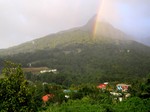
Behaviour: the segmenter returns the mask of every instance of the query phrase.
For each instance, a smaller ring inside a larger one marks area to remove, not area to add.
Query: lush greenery
[[[107,31],[101,30],[99,31],[101,34],[94,37],[91,32],[93,24],[95,20],[93,17],[85,26],[50,35],[22,44],[18,46],[3,50],[0,50],[0,70],[3,66],[3,60],[10,60],[14,62],[19,63],[24,67],[46,67],[58,70],[58,74],[41,74],[39,75],[31,72],[26,75],[27,79],[33,81],[33,82],[38,81],[44,81],[42,82],[61,84],[69,86],[72,84],[91,83],[97,83],[105,81],[113,81],[118,80],[118,81],[141,78],[146,76],[146,74],[150,73],[150,47],[144,45],[134,41],[125,39],[126,35],[122,32],[114,28],[110,25],[105,23],[101,23],[101,27]],[[103,33],[101,31],[105,31]]]
[[[35,82],[35,83],[28,81],[24,78],[24,75],[20,65],[8,62],[7,62],[5,67],[3,70],[2,74],[5,77],[0,79],[0,88],[1,86],[0,95],[0,108],[1,112],[35,112],[35,111],[46,112],[128,112],[126,111],[133,112],[149,112],[150,110],[150,79],[149,75],[145,78],[143,78],[139,80],[134,80],[130,81],[131,87],[128,91],[131,95],[129,98],[125,98],[124,93],[122,93],[123,101],[121,102],[117,99],[121,96],[115,96],[110,94],[110,91],[116,91],[115,86],[118,82],[110,82],[107,88],[105,89],[98,89],[96,85],[90,84],[71,85],[70,87],[59,85],[54,84],[46,83]],[[47,94],[54,94],[54,97],[49,99],[49,101],[45,103],[42,100],[42,96]],[[64,92],[64,90],[68,91],[69,92]],[[70,97],[65,97],[66,95]],[[109,89],[112,88],[111,90]]]
[[[85,26],[54,34],[29,42],[4,50],[0,50],[0,73],[1,71],[0,80],[0,112],[33,112],[37,111],[54,112],[150,112],[150,77],[146,75],[150,73],[150,47],[144,45],[134,41],[123,39],[126,35],[110,26],[103,27],[106,29],[105,34],[100,34],[95,37],[94,38],[91,31],[93,23],[93,19]],[[22,67],[40,67],[59,70],[55,73],[45,73],[23,72],[20,65],[8,62],[4,65],[4,60],[9,60],[22,65]],[[117,91],[116,86],[119,83],[127,83],[132,85],[126,93]],[[109,84],[106,89],[98,89],[97,85],[106,81],[110,83]],[[123,99],[122,103],[118,100],[120,96],[115,96],[110,94],[110,91],[116,92],[120,92]],[[54,97],[49,97],[49,101],[45,102],[42,101],[42,97],[48,94]],[[131,96],[128,98],[124,97],[128,92]],[[112,31],[107,32],[107,29]]]
[[[76,93],[73,92],[66,94],[70,96],[70,98],[60,103],[50,103],[49,106],[45,107],[45,112],[149,112],[150,110],[150,106],[149,108],[150,102],[150,91],[149,93],[150,87],[150,79],[148,76],[148,78],[136,81],[131,82],[133,85],[128,92],[131,93],[131,97],[130,97],[126,99],[126,98],[121,102],[118,101],[116,96],[110,95],[109,91],[107,90],[101,90],[97,89],[94,85],[89,84],[85,85],[85,84],[77,86],[72,86],[68,89],[74,89],[79,91]],[[133,84],[136,83],[136,85]]]
[[[58,84],[69,85],[73,83],[76,84],[86,83],[88,82],[93,83],[97,83],[101,82],[106,81],[124,80],[141,78],[146,76],[146,74],[150,73],[150,52],[149,47],[144,46],[139,44],[135,42],[131,43],[119,41],[119,44],[115,44],[115,41],[102,41],[98,40],[100,41],[83,44],[85,43],[79,44],[73,44],[65,47],[61,47],[52,49],[47,49],[39,51],[32,53],[24,53],[10,56],[3,58],[6,60],[11,60],[15,62],[20,63],[25,67],[26,67],[30,64],[34,67],[44,67],[53,68],[58,70],[58,74],[43,74],[39,75],[31,73],[28,73],[28,75],[27,79],[31,80],[32,81],[43,81],[49,83],[53,83],[53,82]]]
[[[93,100],[88,97],[84,97],[83,99],[79,100],[70,100],[66,103],[64,103],[61,105],[50,105],[45,112],[149,112],[150,110],[150,106],[149,108],[150,103],[150,99],[141,99],[137,97],[134,97],[127,100],[119,103],[117,104],[107,104],[107,102],[105,103],[97,103],[93,102]]]
[[[2,75],[4,75],[4,78],[0,79],[0,110],[3,112],[33,112],[37,110],[36,107],[36,105],[34,103],[32,94],[30,90],[30,86],[25,78],[22,70],[20,66],[12,63],[8,62],[7,61],[6,66],[3,70]]]

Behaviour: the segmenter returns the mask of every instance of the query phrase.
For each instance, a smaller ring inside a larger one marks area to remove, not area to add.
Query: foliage
[[[67,102],[65,102],[60,105],[54,104],[50,104],[52,105],[48,106],[45,112],[149,112],[150,110],[150,106],[149,108],[150,103],[150,99],[142,99],[138,97],[132,97],[123,101],[124,102],[119,102],[114,104],[107,102],[109,101],[102,102],[103,99],[97,99],[97,102],[96,99],[93,99],[89,96],[84,96],[82,99],[70,100]],[[105,97],[106,99],[108,98],[106,97]]]
[[[64,103],[61,105],[53,105],[49,106],[45,112],[111,112],[113,111],[110,105],[104,104],[97,104],[95,103],[93,104],[91,99],[88,97],[84,97],[83,99],[79,100],[70,100],[66,103]]]
[[[29,83],[25,80],[23,72],[20,66],[20,65],[9,62],[6,62],[5,67],[3,70],[2,75],[4,75],[4,78],[2,79],[0,79],[0,89],[1,87],[0,94],[0,110],[3,112],[32,112],[36,111],[36,106],[32,97],[33,97],[31,92]]]
[[[149,107],[150,103],[150,99],[141,99],[138,97],[133,97],[129,99],[118,104],[113,108],[115,108],[115,112],[149,112],[150,110],[150,105]]]
[[[150,110],[150,106],[149,108],[150,103],[149,92],[150,82],[149,77],[141,79],[142,80],[133,80],[129,83],[133,84],[128,92],[133,96],[129,97],[131,98],[125,99],[121,102],[115,101],[114,97],[108,92],[110,91],[98,89],[96,86],[90,83],[88,84],[73,85],[69,87],[62,86],[63,83],[59,83],[62,85],[52,84],[51,82],[51,84],[44,82],[45,83],[37,82],[35,81],[34,83],[26,80],[20,65],[15,64],[13,63],[7,62],[5,67],[3,70],[2,74],[5,78],[0,79],[0,88],[1,86],[0,95],[0,108],[2,112],[8,112],[6,111],[17,112],[32,112],[36,111],[55,112],[149,112]],[[43,105],[42,99],[41,99],[43,95],[47,95],[45,94],[54,94],[54,98],[50,99],[46,104],[47,105]],[[70,92],[66,93],[63,92],[64,88],[70,90]],[[65,94],[69,96],[69,98],[65,98]],[[59,74],[55,74],[56,76],[56,80]],[[41,76],[46,79],[46,73],[45,76]],[[116,82],[113,82],[109,84],[115,84]],[[54,74],[49,74],[50,76],[54,75]]]
[[[38,51],[27,53],[22,53],[10,56],[6,56],[5,59],[14,61],[15,62],[20,63],[24,66],[22,67],[26,67],[30,64],[29,63],[34,67],[43,67],[45,66],[49,68],[53,68],[58,70],[58,74],[50,74],[48,73],[37,76],[37,74],[31,74],[31,77],[28,77],[29,80],[34,81],[43,81],[49,83],[55,82],[55,83],[69,86],[73,83],[74,84],[89,83],[97,83],[107,81],[119,81],[131,79],[137,79],[143,77],[147,74],[150,73],[150,68],[149,70],[150,64],[150,52],[149,47],[144,46],[137,43],[136,42],[130,43],[119,41],[121,43],[117,45],[115,40],[106,41],[100,40],[95,41],[87,40],[86,42],[76,43],[72,43],[65,45],[67,46],[62,46],[56,47],[52,49],[43,49]]]

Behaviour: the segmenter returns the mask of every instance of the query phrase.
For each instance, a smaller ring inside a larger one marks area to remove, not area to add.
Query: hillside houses
[[[98,85],[97,88],[101,89],[102,90],[106,90],[110,92],[110,96],[111,94],[114,98],[116,100],[122,101],[122,100],[131,96],[130,92],[129,94],[128,91],[129,87],[131,87],[131,85],[126,84],[124,84],[120,83],[122,84],[111,85],[111,84],[107,82],[108,83],[103,83]],[[110,87],[113,87],[115,89],[110,89]]]

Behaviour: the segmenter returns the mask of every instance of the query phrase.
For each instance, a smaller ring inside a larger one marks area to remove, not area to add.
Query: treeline
[[[136,81],[143,79],[140,77],[135,77],[133,76],[129,77],[125,77],[125,78],[122,76],[119,77],[115,76],[111,75],[113,76],[108,76],[101,74],[103,73],[91,74],[86,74],[88,75],[80,74],[76,74],[54,73],[46,73],[38,74],[34,74],[30,72],[26,73],[25,74],[26,79],[35,83],[36,82],[41,82],[41,83],[43,82],[56,84],[61,85],[68,86],[66,87],[73,85],[71,84],[77,85],[84,84],[82,83],[86,84],[89,83],[97,85],[100,83],[107,82],[117,81],[118,82],[125,82],[129,83],[133,81],[133,80]]]

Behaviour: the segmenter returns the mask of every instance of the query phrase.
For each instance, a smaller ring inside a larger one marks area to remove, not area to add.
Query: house
[[[123,97],[120,97],[118,98],[121,103],[123,101]]]
[[[108,82],[104,82],[104,83],[98,85],[97,88],[102,89],[106,89],[106,88],[109,83]]]
[[[57,71],[57,69],[53,69],[49,70],[41,70],[40,72],[41,74],[46,73],[51,73],[49,72],[56,73]]]
[[[110,92],[111,95],[116,96],[122,96],[122,93],[112,92]]]
[[[107,84],[99,84],[97,87],[97,88],[102,89],[106,89]]]
[[[62,91],[65,93],[70,93],[72,91],[70,90],[66,90],[66,89]]]
[[[64,91],[63,89],[63,93],[65,93],[65,98],[69,99],[70,97],[70,93],[77,93],[77,90],[75,90],[65,89]]]
[[[65,98],[69,99],[67,98],[71,97],[69,95],[65,95]]]
[[[125,98],[127,98],[131,96],[130,92],[129,94],[128,92],[126,95],[125,93]]]
[[[63,90],[63,93],[71,93],[72,92],[77,93],[77,90],[74,90],[67,89]]]
[[[47,94],[43,96],[42,99],[44,103],[45,103],[54,97],[54,94]]]
[[[116,85],[117,89],[118,90],[123,92],[127,92],[129,87],[132,85],[122,84],[118,84]]]

